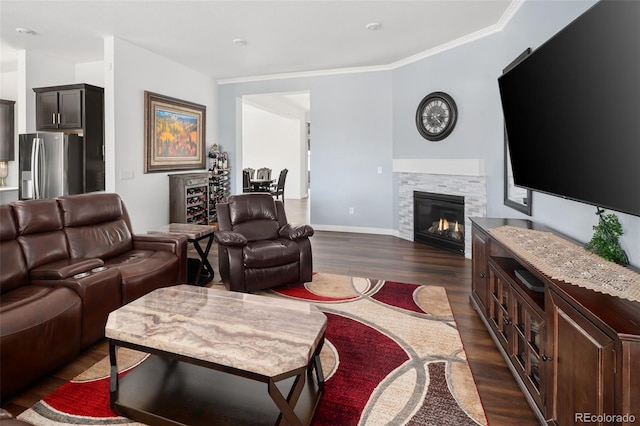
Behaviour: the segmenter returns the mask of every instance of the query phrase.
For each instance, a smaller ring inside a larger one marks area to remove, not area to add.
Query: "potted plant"
[[[585,245],[585,249],[594,253],[607,260],[623,265],[629,265],[629,260],[625,252],[620,245],[619,239],[624,233],[618,218],[615,214],[604,214],[604,210],[598,209],[597,213],[599,217],[599,221],[597,225],[593,226],[594,234],[591,240]]]

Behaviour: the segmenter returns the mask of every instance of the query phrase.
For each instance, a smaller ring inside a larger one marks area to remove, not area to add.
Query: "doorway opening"
[[[269,178],[275,183],[282,169],[288,169],[285,186],[285,198],[299,199],[308,198],[310,193],[311,165],[310,134],[310,91],[298,92],[276,93],[249,95],[242,96],[242,136],[241,140],[242,160],[242,169],[252,169],[255,175],[258,169],[265,168],[271,171]]]

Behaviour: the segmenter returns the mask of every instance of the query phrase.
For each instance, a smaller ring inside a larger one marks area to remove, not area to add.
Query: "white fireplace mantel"
[[[420,173],[442,175],[475,176],[486,176],[484,159],[393,159],[393,172],[400,173]]]

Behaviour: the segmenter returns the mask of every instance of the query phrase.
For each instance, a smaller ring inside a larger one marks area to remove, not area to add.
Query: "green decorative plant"
[[[627,255],[620,245],[619,239],[624,233],[618,218],[615,214],[604,214],[603,210],[598,209],[599,223],[593,227],[595,232],[590,242],[585,245],[585,249],[594,253],[607,260],[628,266],[629,262]]]

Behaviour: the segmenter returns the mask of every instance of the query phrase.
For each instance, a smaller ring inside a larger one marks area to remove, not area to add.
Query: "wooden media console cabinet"
[[[509,219],[472,218],[472,247],[473,269],[471,301],[495,342],[541,423],[550,425],[601,424],[630,425],[640,423],[640,303],[589,289],[559,280],[533,266],[520,251],[516,253],[492,234],[492,230],[504,226],[509,226],[555,233],[551,230],[527,220]],[[530,290],[520,278],[524,275],[532,276],[531,280],[543,285],[542,291]]]

